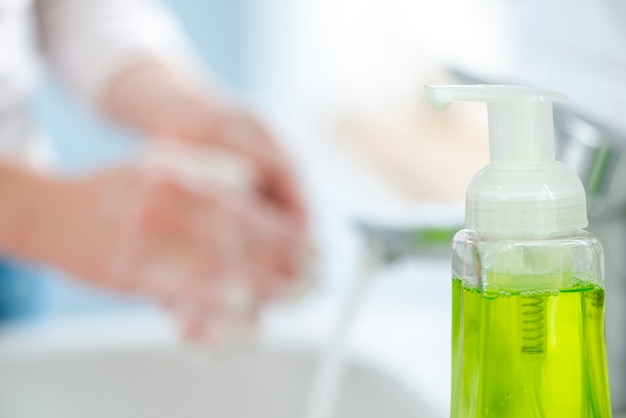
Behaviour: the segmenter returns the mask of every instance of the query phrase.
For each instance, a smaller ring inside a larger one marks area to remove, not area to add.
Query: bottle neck
[[[581,181],[569,167],[556,161],[533,164],[490,164],[477,173],[471,181],[466,197],[466,227],[483,235],[513,237],[548,237],[571,233],[587,226],[586,197]]]
[[[530,164],[555,160],[553,116],[552,102],[521,101],[519,102],[488,103],[489,119],[490,150],[491,162],[498,163]]]

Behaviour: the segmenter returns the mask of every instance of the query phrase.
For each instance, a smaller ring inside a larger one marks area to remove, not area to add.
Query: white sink
[[[317,360],[314,355],[291,350],[252,349],[227,355],[207,356],[179,347],[164,348],[106,349],[92,350],[88,352],[6,356],[0,357],[0,416],[7,418],[215,418],[305,418],[306,405]],[[334,417],[339,418],[415,418],[431,416],[412,395],[383,374],[363,365],[351,364],[344,379]]]

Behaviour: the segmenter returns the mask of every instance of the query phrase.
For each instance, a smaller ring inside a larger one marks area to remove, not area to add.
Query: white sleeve
[[[147,58],[165,59],[170,65],[177,66],[194,76],[199,75],[199,65],[178,24],[165,7],[156,0],[36,0],[36,10],[40,36],[43,52],[53,70],[59,73],[63,79],[81,95],[91,101],[98,101],[103,88],[111,77],[128,66]]]

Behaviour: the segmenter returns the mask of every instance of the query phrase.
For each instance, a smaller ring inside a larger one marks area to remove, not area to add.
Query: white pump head
[[[583,185],[575,173],[562,163],[555,161],[552,101],[566,100],[566,96],[557,92],[521,86],[497,85],[482,85],[452,86],[425,86],[427,100],[436,108],[443,109],[455,101],[479,101],[488,103],[491,163],[476,174],[468,187],[466,207],[466,227],[487,235],[526,236],[536,237],[561,235],[587,226],[586,199]]]

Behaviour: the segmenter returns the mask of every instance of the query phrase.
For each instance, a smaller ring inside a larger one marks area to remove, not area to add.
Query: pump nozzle
[[[488,103],[491,162],[504,161],[514,163],[529,163],[554,160],[553,114],[552,101],[567,100],[566,96],[558,92],[523,86],[501,85],[466,85],[460,86],[449,85],[445,86],[425,86],[427,100],[437,109],[444,109],[455,101],[465,101],[484,102]]]
[[[525,86],[508,85],[425,85],[426,96],[428,100],[434,107],[444,109],[453,102],[460,101],[496,103],[517,102],[523,101],[528,102],[550,102],[567,100],[567,96],[561,93],[554,91]]]
[[[585,193],[581,181],[572,170],[555,160],[552,101],[567,100],[566,95],[553,91],[523,86],[503,85],[425,85],[426,98],[435,108],[444,109],[455,101],[471,101],[486,102],[488,106],[491,164],[479,172],[473,179],[467,191],[467,203],[466,224],[470,228],[491,233],[517,233],[527,235],[547,235],[580,228],[587,226]]]

